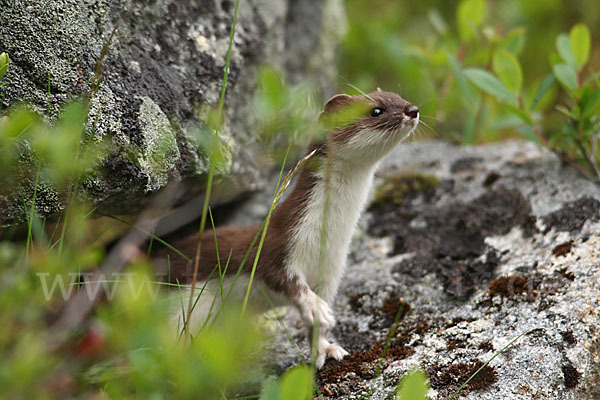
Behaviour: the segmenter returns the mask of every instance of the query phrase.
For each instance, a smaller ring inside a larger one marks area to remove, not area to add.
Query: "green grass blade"
[[[198,244],[194,262],[194,269],[192,281],[192,286],[190,300],[188,307],[188,320],[192,309],[192,301],[201,250],[201,242],[203,233],[205,226],[208,206],[210,198],[215,167],[215,161],[214,159],[216,150],[214,150],[210,156],[210,165],[207,180],[207,184],[206,193],[202,210],[202,214],[198,237]],[[226,91],[228,76],[230,65],[232,48],[236,29],[239,0],[236,0],[233,18],[231,28],[231,32],[226,59],[225,67],[223,76],[222,85],[218,108],[219,120],[222,121],[222,115]],[[217,129],[216,133],[217,139],[219,133]]]
[[[282,182],[283,172],[293,141],[290,140],[283,159],[275,191],[270,206],[269,211],[265,220],[261,235],[250,276],[242,307],[242,315],[244,314],[247,307],[250,292],[258,262],[267,232],[270,219],[275,208],[280,186]]]
[[[146,234],[166,247],[170,250],[174,252],[188,262],[193,261],[183,253],[167,242],[159,237],[125,220],[118,217],[107,214],[99,213],[102,215],[108,217],[125,224],[142,232]]]
[[[458,394],[476,375],[493,360],[500,354],[502,353],[509,347],[524,335],[531,331],[527,331],[522,333],[516,337],[512,340],[499,351],[495,354],[486,362],[461,385],[453,394],[448,400],[453,400]]]

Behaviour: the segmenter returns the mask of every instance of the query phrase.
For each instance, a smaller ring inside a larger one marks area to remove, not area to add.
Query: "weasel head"
[[[378,90],[366,95],[354,96],[340,94],[333,97],[326,103],[320,119],[328,133],[327,138],[327,150],[333,152],[334,159],[353,164],[367,165],[376,163],[388,153],[396,144],[409,136],[419,123],[419,111],[418,107],[408,102],[395,93]]]

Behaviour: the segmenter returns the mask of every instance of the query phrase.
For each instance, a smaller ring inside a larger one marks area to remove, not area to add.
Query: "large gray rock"
[[[94,77],[93,69],[104,45],[116,24],[120,23],[103,64],[106,77],[91,100],[86,140],[109,140],[110,152],[100,172],[84,181],[82,191],[102,210],[114,213],[137,212],[150,196],[171,180],[185,180],[188,184],[180,195],[182,200],[202,192],[207,168],[207,156],[199,146],[197,138],[208,108],[218,103],[235,2],[231,0],[156,1],[68,0],[44,1],[16,0],[2,4],[0,15],[0,51],[8,52],[11,58],[3,107],[26,101],[40,113],[54,119],[65,102],[81,97]],[[238,22],[232,55],[226,105],[225,126],[220,135],[229,155],[217,172],[230,178],[227,186],[217,184],[215,202],[223,201],[263,185],[265,161],[256,142],[256,134],[247,117],[256,88],[255,77],[258,67],[264,64],[274,65],[294,82],[311,78],[319,82],[325,94],[329,94],[334,70],[335,49],[344,30],[344,14],[341,0],[277,1],[251,0],[240,2]],[[33,195],[32,183],[22,182],[25,201],[19,196],[3,201],[0,206],[4,225],[24,220],[23,205]],[[46,182],[39,182],[40,194],[36,199],[39,214],[46,216],[62,212],[62,200]]]
[[[371,399],[390,399],[401,376],[414,367],[428,372],[432,386],[430,399],[446,399],[480,366],[520,334],[525,334],[492,361],[462,393],[461,399],[600,399],[600,313],[600,188],[566,167],[553,154],[531,143],[512,142],[476,147],[462,147],[436,142],[400,146],[382,163],[373,204],[361,221],[347,270],[334,306],[338,322],[333,335],[351,354],[341,362],[329,361],[318,375],[321,392],[333,398],[359,399],[372,390]],[[283,331],[273,322],[280,335],[270,349],[269,364],[279,372],[300,361]],[[309,354],[301,322],[292,314],[284,320],[307,359]],[[395,317],[400,319],[385,357],[381,356]]]

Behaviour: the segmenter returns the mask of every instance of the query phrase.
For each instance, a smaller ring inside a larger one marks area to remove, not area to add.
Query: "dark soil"
[[[489,285],[489,291],[491,295],[499,295],[503,297],[511,297],[515,295],[520,294],[527,293],[529,290],[528,285],[528,281],[527,277],[517,276],[508,276],[506,277],[502,277],[492,280]]]
[[[566,387],[570,389],[575,388],[579,383],[580,378],[580,374],[572,364],[569,362],[562,366],[562,370]]]
[[[493,185],[497,180],[501,178],[501,177],[502,176],[495,172],[490,172],[486,177],[483,182],[483,186],[485,187],[489,187]]]
[[[465,382],[480,368],[485,364],[481,361],[477,360],[469,363],[462,363],[445,366],[435,366],[428,371],[432,387],[437,390],[445,389],[444,392],[451,393],[455,391],[461,385]],[[497,381],[497,371],[492,367],[487,365],[462,389],[461,394],[465,394],[473,390],[483,389],[491,385]]]
[[[478,349],[483,350],[487,352],[493,351],[494,349],[493,344],[489,341],[484,341],[486,342],[482,342],[478,345]]]
[[[379,313],[387,325],[387,326],[391,326],[395,322],[403,319],[410,310],[410,305],[403,301],[399,296],[395,295],[390,295],[385,299],[383,304],[379,311]]]
[[[387,337],[373,342],[362,349],[351,353],[340,362],[329,360],[317,374],[318,383],[324,395],[337,398],[359,392],[364,389],[364,382],[373,379],[389,362],[406,358],[415,353],[411,341],[416,336],[421,337],[429,331],[441,329],[444,320],[426,315],[420,314],[395,325],[390,326]],[[387,301],[383,308],[390,310],[395,307],[396,311],[394,317],[409,314],[408,305],[400,300],[399,305],[390,307]],[[346,346],[345,338],[339,335],[341,345]],[[348,351],[353,346],[347,346]]]
[[[520,226],[528,237],[536,231],[529,204],[519,192],[501,187],[488,192],[467,204],[459,202],[444,206],[436,206],[434,203],[438,196],[427,193],[416,201],[407,198],[399,205],[388,204],[376,205],[371,208],[374,216],[369,227],[369,233],[375,236],[392,236],[394,243],[392,255],[415,252],[415,256],[396,265],[393,271],[408,279],[418,280],[428,273],[435,273],[443,283],[445,292],[452,297],[465,300],[476,288],[489,282],[501,256],[483,241],[487,236],[505,234],[515,226]]]
[[[552,253],[555,257],[564,256],[565,256],[571,252],[573,244],[572,240],[563,243],[556,246],[552,249]]]
[[[600,216],[600,201],[590,197],[582,197],[577,200],[570,202],[564,204],[562,208],[545,216],[543,219],[547,231],[554,227],[558,231],[579,231],[588,219],[597,220]]]
[[[561,336],[562,336],[564,341],[569,345],[573,345],[577,343],[577,341],[573,334],[573,331],[569,329],[570,330],[568,330],[561,332]]]

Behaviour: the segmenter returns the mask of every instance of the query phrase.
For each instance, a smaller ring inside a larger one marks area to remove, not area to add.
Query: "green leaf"
[[[493,70],[504,85],[511,91],[518,94],[520,92],[522,83],[522,74],[521,67],[517,59],[512,54],[505,50],[499,50],[494,53],[493,60]]]
[[[581,23],[574,26],[570,31],[569,38],[570,47],[575,60],[577,69],[580,70],[587,62],[589,57],[591,46],[591,36],[589,28],[585,24]]]
[[[463,71],[465,76],[474,84],[487,93],[495,97],[500,101],[506,103],[517,104],[517,98],[503,83],[490,73],[484,70],[476,68],[470,68]]]
[[[439,10],[433,8],[429,10],[427,15],[430,23],[440,36],[445,36],[447,32],[447,25],[444,19]]]
[[[473,93],[460,67],[454,55],[447,53],[446,56],[449,64],[454,74],[458,84],[461,90],[468,105],[474,104],[475,99]]]
[[[600,113],[600,90],[587,87],[584,91],[579,102],[579,106],[581,110],[582,117],[586,118]]]
[[[262,389],[260,395],[260,400],[279,400],[280,396],[280,384],[275,379],[266,383]]]
[[[518,117],[524,122],[529,125],[533,125],[533,120],[532,122],[531,118],[528,113],[517,107],[506,104],[504,104],[507,110],[508,110],[512,113]]]
[[[577,74],[575,70],[572,66],[565,64],[558,64],[553,67],[553,72],[556,77],[561,84],[570,92],[574,92],[577,88]]]
[[[570,111],[567,107],[561,105],[557,105],[559,106],[556,106],[556,110],[557,110],[562,113],[568,117],[573,119],[577,119],[577,116]]]
[[[417,370],[408,373],[400,382],[396,396],[396,400],[425,400],[427,391],[428,391],[427,376],[424,372]]]
[[[7,72],[9,65],[9,57],[7,53],[4,52],[0,54],[0,80],[4,77]]]
[[[577,63],[573,54],[570,43],[569,37],[565,34],[560,34],[556,40],[556,46],[559,54],[563,61],[575,69],[577,68]]]
[[[562,58],[557,54],[553,52],[549,54],[549,64],[552,66],[559,64],[563,64],[564,62]]]
[[[463,144],[472,145],[476,143],[477,137],[475,130],[476,124],[476,113],[467,113],[467,118],[466,116],[463,138]],[[472,107],[475,109],[479,109],[479,103],[476,107]]]
[[[282,400],[307,400],[312,398],[313,386],[313,381],[310,369],[306,366],[299,366],[291,369],[286,372],[281,379],[280,398]]]
[[[264,67],[259,70],[258,77],[258,84],[265,101],[266,101],[271,110],[282,107],[286,101],[285,97],[286,91],[281,75],[274,68],[268,67]]]
[[[541,99],[547,92],[551,88],[555,81],[555,77],[553,73],[549,73],[541,82],[531,104],[530,109],[534,109]]]
[[[460,4],[457,10],[457,24],[459,29],[459,33],[462,40],[468,40],[475,37],[476,29],[481,26],[484,20],[486,12],[486,4],[484,0],[463,0]]]
[[[21,106],[13,111],[9,117],[0,125],[0,140],[5,139],[13,139],[21,137],[36,126],[40,124],[39,116],[24,106]]]
[[[500,42],[500,47],[506,50],[515,55],[520,54],[525,44],[525,34],[526,32],[524,28],[516,28],[507,34]]]

